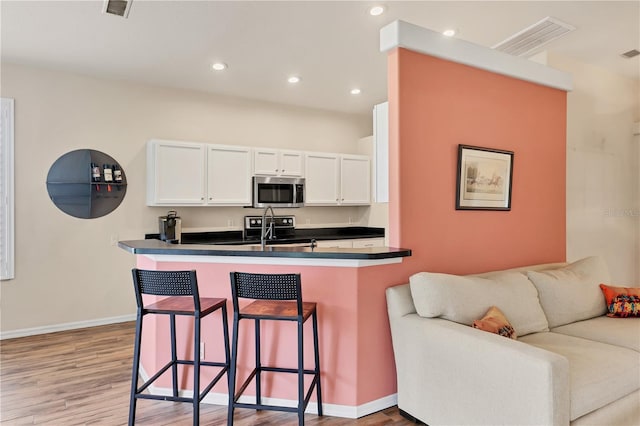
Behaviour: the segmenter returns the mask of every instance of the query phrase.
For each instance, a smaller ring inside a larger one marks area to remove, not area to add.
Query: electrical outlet
[[[110,242],[111,246],[116,246],[119,240],[118,235],[119,234],[111,234],[110,237]]]
[[[205,359],[205,343],[201,341],[200,344],[200,358],[201,360]]]
[[[310,224],[311,222],[312,221],[308,218],[306,218],[305,221],[306,224]]]
[[[349,224],[353,224],[353,220],[351,216],[349,216],[348,221]]]
[[[228,218],[227,223],[227,227],[233,227],[234,223],[234,220],[232,218]]]

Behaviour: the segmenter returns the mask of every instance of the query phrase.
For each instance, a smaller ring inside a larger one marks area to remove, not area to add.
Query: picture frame
[[[458,149],[457,182],[456,193],[456,210],[488,210],[511,211],[511,204],[514,151],[510,151],[459,144]]]

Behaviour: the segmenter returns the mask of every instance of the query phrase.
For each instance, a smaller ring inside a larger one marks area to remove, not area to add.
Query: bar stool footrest
[[[269,367],[262,366],[257,369],[258,370],[262,371],[277,372],[294,373],[298,374],[298,369],[294,368]],[[305,374],[316,374],[316,371],[312,370],[308,370],[307,369],[303,370],[304,375]]]
[[[141,394],[137,394],[135,398],[139,399],[160,400],[165,401],[180,402],[189,403],[193,403],[193,398],[183,397],[175,397],[168,395]]]
[[[148,388],[152,384],[164,373],[171,367],[174,365],[174,361],[169,361],[166,365],[161,368],[157,373],[139,387],[133,396],[138,399],[150,399],[163,400],[177,402],[187,402],[192,403],[195,398],[177,397],[166,395],[143,394],[142,392]],[[219,382],[222,377],[229,369],[228,365],[224,362],[206,362],[200,362],[200,367],[223,367],[208,384],[200,394],[197,400],[201,401],[212,388]],[[177,360],[175,364],[180,365],[194,365],[194,360]]]
[[[241,403],[237,402],[246,388],[255,377],[255,376],[263,371],[291,373],[298,373],[298,369],[292,368],[270,367],[263,366],[253,369],[245,381],[243,382],[238,391],[234,396],[233,404],[235,408],[250,408],[262,410],[272,410],[290,412],[298,412],[298,407],[290,407],[266,405],[262,404]],[[319,373],[313,370],[303,370],[304,374],[314,376],[310,384],[303,402],[304,409],[306,409],[313,391],[316,387],[319,379]]]
[[[277,411],[288,412],[298,412],[298,407],[278,406],[261,404],[239,403],[235,402],[234,405],[235,408],[243,408],[261,410]]]

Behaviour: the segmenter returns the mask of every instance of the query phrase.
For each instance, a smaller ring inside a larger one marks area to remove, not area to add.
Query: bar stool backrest
[[[254,273],[230,272],[232,287],[232,299],[235,313],[239,311],[238,299],[242,298],[266,300],[293,300],[297,301],[298,315],[302,315],[301,279],[299,274],[260,274]]]
[[[147,294],[161,296],[192,296],[194,300],[194,306],[196,311],[200,311],[199,295],[196,274],[196,270],[184,271],[160,271],[144,270],[133,268],[132,272],[138,308],[143,308],[142,294]]]

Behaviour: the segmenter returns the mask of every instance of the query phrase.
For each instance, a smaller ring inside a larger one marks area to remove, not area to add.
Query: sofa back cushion
[[[536,289],[522,272],[499,272],[486,277],[461,276],[438,273],[421,272],[410,277],[410,287],[416,311],[421,317],[439,317],[459,323],[471,326],[474,321],[482,317],[490,307],[495,306],[501,310],[514,328],[518,336],[548,330],[548,323],[539,301]]]
[[[599,285],[610,281],[608,269],[603,259],[599,257],[589,257],[567,265],[561,268],[542,271],[528,271],[528,276],[538,290],[541,305],[548,320],[550,329],[555,327],[603,315],[607,312],[605,301]]]

